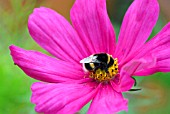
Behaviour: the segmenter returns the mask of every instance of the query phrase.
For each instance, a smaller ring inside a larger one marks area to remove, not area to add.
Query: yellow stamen
[[[109,67],[107,72],[104,70],[98,69],[95,71],[90,72],[90,76],[88,77],[95,79],[95,80],[100,82],[107,81],[108,81],[114,78],[114,77],[118,72],[118,62],[117,58],[114,58],[114,64],[113,65]]]

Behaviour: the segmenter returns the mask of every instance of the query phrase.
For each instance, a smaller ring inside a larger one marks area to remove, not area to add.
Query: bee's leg
[[[97,68],[94,68],[94,72],[96,72]]]
[[[106,73],[110,73],[109,72],[107,67],[104,69]]]
[[[107,64],[103,62],[102,64],[104,69],[106,73],[109,73],[108,69],[108,65]]]
[[[96,72],[96,69],[97,71],[100,67],[101,69],[101,65],[98,66],[94,68],[94,72]]]

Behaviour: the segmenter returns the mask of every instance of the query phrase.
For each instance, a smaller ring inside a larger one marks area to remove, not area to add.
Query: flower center
[[[95,54],[83,59],[83,60],[80,61],[80,63],[83,63],[84,69],[89,72],[89,77],[99,82],[109,81],[115,77],[118,72],[118,62],[117,58],[114,58],[110,55],[106,53],[98,53],[100,54]]]

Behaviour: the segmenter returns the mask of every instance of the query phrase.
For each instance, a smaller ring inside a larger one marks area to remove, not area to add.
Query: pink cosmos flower
[[[106,7],[106,0],[76,0],[76,1],[71,10],[71,17],[72,25],[60,15],[51,9],[40,7],[42,8],[36,8],[29,18],[28,23],[28,29],[33,39],[43,48],[53,55],[54,57],[49,56],[36,51],[28,51],[20,48],[14,45],[10,46],[11,54],[16,65],[18,65],[26,74],[35,79],[42,81],[33,84],[31,88],[33,93],[30,101],[36,104],[35,111],[47,114],[71,114],[77,112],[86,104],[92,100],[90,107],[87,113],[90,114],[111,114],[123,110],[127,111],[127,100],[123,98],[122,93],[131,89],[135,82],[132,76],[147,76],[157,72],[170,72],[170,22],[153,38],[147,42],[147,40],[152,31],[152,30],[156,23],[159,13],[159,6],[157,0],[135,0],[127,11],[123,20],[117,44],[116,41],[115,32],[107,14]],[[100,81],[90,77],[89,73],[85,73],[81,63],[79,61],[93,54],[97,54],[102,52],[110,55],[118,60],[118,67],[119,71],[108,80]]]

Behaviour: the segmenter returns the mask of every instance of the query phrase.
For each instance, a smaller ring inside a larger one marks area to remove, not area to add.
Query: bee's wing
[[[80,61],[80,63],[91,63],[93,58],[93,56],[88,56],[90,57],[85,58]]]
[[[86,58],[85,58],[80,61],[80,63],[99,63],[99,62],[96,58],[98,57],[96,56],[90,56]]]

